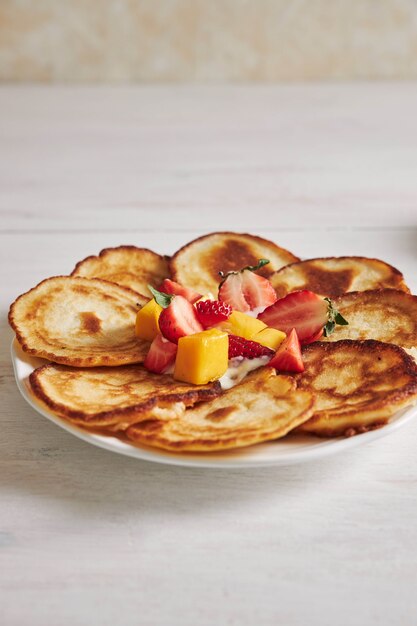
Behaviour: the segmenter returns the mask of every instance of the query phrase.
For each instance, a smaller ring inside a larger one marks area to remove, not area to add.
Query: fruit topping
[[[160,330],[164,337],[176,344],[180,338],[184,336],[189,335],[203,331],[203,327],[197,317],[195,308],[190,302],[180,295],[176,295],[167,308],[164,308],[159,317],[159,324]]]
[[[219,300],[228,304],[238,311],[245,312],[255,309],[268,307],[276,301],[277,296],[269,280],[255,273],[254,272],[270,262],[265,259],[260,259],[256,266],[248,266],[239,271],[228,272],[228,273],[219,272],[223,280],[219,287]]]
[[[205,329],[225,321],[229,318],[232,312],[232,307],[225,303],[218,301],[207,300],[198,302],[196,305],[197,317]]]
[[[231,334],[229,335],[228,356],[229,359],[241,356],[245,358],[252,359],[264,356],[271,356],[274,354],[274,350],[260,344],[260,343],[246,339],[242,337]]]
[[[254,336],[253,340],[259,343],[276,351],[286,337],[285,333],[279,330],[272,328],[266,327]]]
[[[183,286],[176,282],[169,279],[164,279],[158,291],[168,294],[175,295],[181,295],[186,299],[193,304],[199,300],[202,296],[197,292],[192,289]]]
[[[159,328],[158,321],[162,308],[154,299],[152,299],[144,305],[138,312],[136,318],[136,324],[135,329],[136,335],[139,339],[143,339],[151,342],[159,332]]]
[[[266,324],[255,318],[239,311],[233,311],[227,321],[221,324],[222,329],[232,334],[251,340],[255,337],[255,335],[267,327]]]
[[[178,342],[178,350],[175,363],[174,376],[175,379],[199,385],[204,384],[217,379],[224,375],[228,367],[228,335],[224,332],[214,329],[210,329],[202,332],[180,338]]]
[[[272,367],[281,372],[304,372],[304,366],[301,353],[301,345],[295,329],[293,328],[278,349],[274,357],[269,361],[268,366]]]
[[[322,332],[327,336],[332,333],[336,323],[344,325],[348,323],[333,306],[328,298],[323,298],[308,290],[302,290],[293,292],[278,300],[259,315],[259,319],[271,327],[276,328],[288,334],[292,328],[295,328],[301,344],[309,343],[319,338]]]
[[[167,340],[159,333],[158,333],[153,340],[144,362],[144,367],[148,370],[155,373],[165,373],[173,363],[174,363],[177,351],[177,345]]]

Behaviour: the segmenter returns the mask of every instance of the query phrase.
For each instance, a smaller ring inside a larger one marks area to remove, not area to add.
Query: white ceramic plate
[[[417,415],[417,406],[400,411],[394,416],[389,424],[379,429],[349,438],[340,438],[324,440],[315,437],[296,435],[279,440],[233,451],[217,453],[171,453],[143,446],[128,444],[114,437],[87,432],[58,417],[51,411],[39,403],[30,390],[28,377],[35,368],[45,363],[44,360],[30,357],[22,351],[17,341],[13,340],[11,352],[17,385],[25,400],[39,413],[70,433],[89,443],[111,451],[144,460],[167,464],[208,468],[247,467],[296,464],[319,458],[361,445],[387,435],[407,423]]]

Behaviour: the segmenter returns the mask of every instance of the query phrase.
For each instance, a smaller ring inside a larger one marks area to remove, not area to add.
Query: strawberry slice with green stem
[[[347,325],[348,323],[334,307],[329,298],[323,298],[308,290],[293,291],[283,298],[277,300],[274,304],[263,311],[257,318],[269,326],[281,330],[288,334],[294,327],[296,331],[301,344],[310,343],[320,338],[323,333],[326,338],[332,333],[336,324]]]
[[[260,259],[257,265],[245,267],[239,271],[234,271],[226,273],[220,271],[219,273],[223,280],[220,284],[219,289],[219,300],[228,304],[236,310],[243,312],[247,312],[254,309],[264,307],[268,307],[276,301],[276,293],[269,280],[255,273],[253,273],[270,262],[266,259]]]
[[[197,318],[196,309],[187,299],[180,295],[172,295],[160,292],[148,285],[148,286],[156,301],[163,309],[158,320],[160,330],[163,336],[170,341],[176,344],[181,337],[203,331],[203,327]]]

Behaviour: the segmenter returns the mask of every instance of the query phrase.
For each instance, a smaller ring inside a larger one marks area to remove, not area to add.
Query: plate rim
[[[398,411],[397,417],[383,427],[347,438],[321,439],[313,438],[318,441],[312,448],[307,447],[288,455],[269,458],[243,457],[246,451],[265,445],[261,443],[247,448],[242,448],[232,452],[237,456],[221,457],[229,451],[217,453],[175,453],[127,443],[115,437],[107,436],[89,432],[60,418],[30,395],[27,385],[20,375],[19,368],[26,365],[34,371],[35,367],[22,359],[19,352],[27,359],[37,358],[23,352],[15,336],[11,343],[11,358],[17,388],[22,396],[32,409],[59,427],[85,442],[108,451],[144,461],[176,466],[212,469],[246,469],[260,467],[271,467],[296,465],[330,456],[371,442],[386,436],[397,430],[417,416],[417,404],[405,408]],[[267,444],[280,445],[276,442],[265,442]],[[43,363],[50,362],[42,358]]]

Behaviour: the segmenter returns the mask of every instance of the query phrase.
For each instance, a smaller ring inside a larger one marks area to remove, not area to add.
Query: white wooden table
[[[15,387],[9,355],[11,334],[5,318],[10,301],[46,276],[69,273],[76,261],[107,246],[130,243],[168,253],[195,236],[214,230],[248,231],[269,237],[303,257],[352,254],[381,257],[402,269],[410,286],[417,291],[417,84],[384,84],[365,85],[193,88],[175,87],[87,88],[2,87],[0,93],[1,406],[0,411],[0,624],[5,625],[237,625],[411,625],[417,621],[417,423],[362,448],[314,463],[292,467],[228,471],[178,468],[137,461],[94,448],[51,424],[28,407]]]

